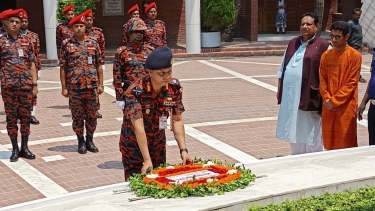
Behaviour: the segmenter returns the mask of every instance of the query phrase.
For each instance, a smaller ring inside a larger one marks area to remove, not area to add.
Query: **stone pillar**
[[[186,52],[189,53],[200,53],[201,51],[201,38],[200,31],[201,33],[200,22],[200,0],[185,0],[185,13],[186,35]]]
[[[56,36],[56,27],[58,22],[57,21],[56,11],[58,7],[58,1],[56,0],[43,0],[44,20],[45,29],[46,43],[46,53],[47,59],[57,59]]]

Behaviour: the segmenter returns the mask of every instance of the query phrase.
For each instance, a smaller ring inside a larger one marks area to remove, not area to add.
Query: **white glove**
[[[102,70],[105,71],[105,65],[100,65],[102,66]]]
[[[125,106],[125,102],[123,101],[116,101],[116,105],[121,109],[123,110]]]
[[[38,79],[40,79],[42,75],[42,70],[39,70],[37,74],[38,74]]]

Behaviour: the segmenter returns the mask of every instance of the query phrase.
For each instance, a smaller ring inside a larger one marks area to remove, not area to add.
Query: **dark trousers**
[[[371,102],[370,105],[368,113],[368,125],[369,141],[369,145],[375,145],[375,104],[374,106]]]

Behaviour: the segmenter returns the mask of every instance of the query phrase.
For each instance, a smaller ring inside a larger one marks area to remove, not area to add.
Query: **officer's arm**
[[[115,89],[116,96],[116,100],[119,101],[123,101],[123,93],[125,90],[124,91],[122,86],[123,78],[123,65],[121,61],[121,49],[118,49],[115,55],[114,61],[113,64],[113,85]]]
[[[62,89],[66,89],[66,71],[64,66],[62,64],[60,67],[60,78]]]
[[[134,131],[136,136],[137,142],[143,157],[144,161],[151,161],[151,159],[148,148],[147,142],[146,131],[145,133],[143,118],[131,118],[131,121],[134,127]]]
[[[97,69],[98,71],[97,72],[99,80],[99,85],[103,85],[104,81],[103,83],[103,72],[102,65],[100,64],[97,65]]]
[[[185,135],[184,123],[183,122],[182,115],[173,115],[172,118],[172,125],[174,136],[177,142],[180,149],[182,148],[186,148]]]
[[[31,71],[34,85],[35,84],[37,83],[37,73],[36,69],[35,64],[34,62],[31,62]]]

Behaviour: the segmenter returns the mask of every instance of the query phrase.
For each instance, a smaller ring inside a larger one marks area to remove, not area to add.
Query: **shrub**
[[[201,0],[201,21],[202,31],[220,30],[234,21],[235,17],[235,7],[234,0]]]
[[[88,9],[92,9],[92,10],[96,9],[96,5],[95,7],[96,2],[98,2],[101,0],[58,0],[58,8],[56,12],[58,21],[59,23],[65,21],[65,18],[61,12],[66,6],[72,3],[74,4],[75,8],[75,14],[77,15],[83,12]]]

